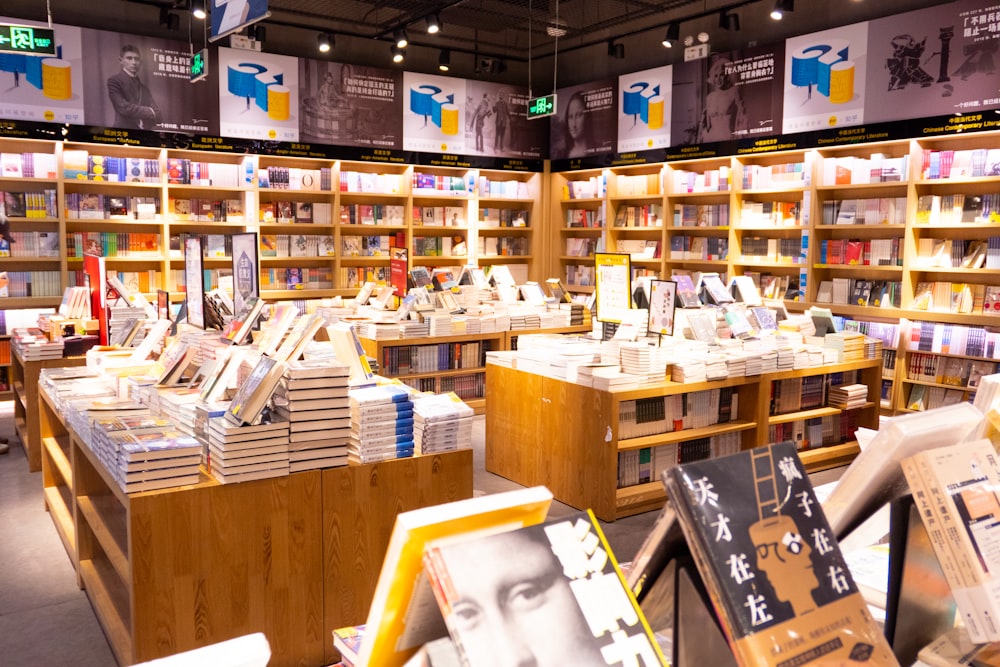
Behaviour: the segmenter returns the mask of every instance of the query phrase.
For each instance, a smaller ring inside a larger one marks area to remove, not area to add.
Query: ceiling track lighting
[[[196,19],[203,20],[207,17],[207,13],[206,9],[205,0],[192,0],[191,5],[191,10],[192,14]]]
[[[732,31],[740,31],[740,19],[738,14],[734,13],[730,13],[726,10],[724,10],[720,13],[719,20],[719,27],[722,29]]]
[[[624,59],[625,55],[625,46],[621,43],[615,43],[614,40],[608,40],[607,54],[609,58],[620,59]]]
[[[789,13],[794,11],[794,0],[776,0],[774,8],[770,13],[770,17],[774,20],[781,20],[785,13]]]
[[[439,56],[439,60],[438,69],[443,72],[446,72],[450,70],[450,49],[442,49]]]
[[[393,38],[396,46],[400,49],[404,49],[408,44],[408,38],[405,29],[397,29],[394,33]]]
[[[392,59],[394,63],[400,63],[404,61],[405,55],[402,49],[396,43],[391,46]]]
[[[667,48],[672,48],[675,43],[679,41],[680,25],[678,22],[672,22],[667,25],[666,33],[662,43],[663,46]]]
[[[318,50],[322,53],[328,53],[332,48],[334,41],[333,37],[327,33],[321,33],[317,36]]]
[[[426,32],[429,34],[436,34],[440,32],[442,28],[442,24],[438,14],[431,14],[426,20]]]

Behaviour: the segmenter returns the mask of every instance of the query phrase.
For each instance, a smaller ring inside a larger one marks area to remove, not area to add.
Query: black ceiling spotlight
[[[252,24],[247,27],[247,36],[250,40],[258,42],[264,42],[266,38],[266,27],[260,24]]]
[[[394,33],[393,38],[396,46],[400,49],[404,49],[408,44],[408,38],[405,30],[401,29],[397,29]]]
[[[192,14],[196,19],[203,20],[207,17],[207,13],[206,9],[205,0],[192,0],[191,5],[191,10]]]
[[[770,13],[770,17],[774,20],[781,20],[785,13],[794,12],[794,0],[776,0],[774,8]]]
[[[159,17],[159,25],[164,28],[171,31],[179,31],[180,16],[170,11],[165,7],[161,7]]]
[[[392,59],[394,63],[400,63],[404,61],[405,55],[403,50],[396,43],[391,46]]]
[[[736,31],[740,31],[740,19],[738,14],[734,13],[729,13],[728,10],[724,10],[720,13],[719,22],[719,27],[725,30]]]
[[[317,36],[318,50],[322,53],[328,53],[332,48],[334,39],[329,33],[321,33]]]
[[[620,59],[624,59],[625,55],[625,48],[623,43],[615,43],[614,40],[608,40],[607,54],[609,58]]]
[[[438,67],[440,71],[445,72],[450,70],[450,49],[441,49],[439,57],[439,62]]]
[[[666,33],[662,43],[663,46],[667,48],[672,48],[675,43],[679,40],[679,36],[680,24],[677,22],[672,22],[667,25]]]
[[[442,28],[442,24],[438,14],[431,14],[426,20],[426,32],[429,34],[437,34]]]

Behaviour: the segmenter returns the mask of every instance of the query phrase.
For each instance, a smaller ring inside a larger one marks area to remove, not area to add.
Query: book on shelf
[[[596,518],[590,510],[577,512],[561,518],[485,536],[478,535],[427,548],[424,557],[425,570],[451,636],[466,665],[492,664],[499,646],[520,664],[555,665],[668,665],[643,614],[632,595]]]
[[[553,496],[545,487],[531,487],[404,512],[397,516],[375,588],[358,657],[359,664],[400,667],[425,643],[449,634],[429,583],[423,573],[423,556],[426,548],[438,542],[474,532],[476,537],[544,522]]]
[[[664,481],[698,570],[739,665],[816,665],[839,664],[899,665],[858,590],[793,444],[779,443],[719,458],[682,464],[664,471]]]

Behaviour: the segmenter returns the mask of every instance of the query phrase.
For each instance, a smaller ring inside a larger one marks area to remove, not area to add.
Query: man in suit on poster
[[[141,58],[138,48],[130,44],[121,46],[119,59],[122,68],[120,72],[108,78],[107,83],[108,96],[115,111],[114,126],[120,128],[153,130],[160,120],[160,111],[148,88],[139,77]]]

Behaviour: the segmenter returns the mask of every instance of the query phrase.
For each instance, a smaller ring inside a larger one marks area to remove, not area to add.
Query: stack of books
[[[452,319],[450,313],[428,313],[425,317],[428,327],[428,336],[446,336],[452,334]]]
[[[350,403],[348,396],[350,367],[332,358],[316,359],[290,362],[275,391],[273,415],[289,423],[289,466],[291,472],[347,465],[348,445],[351,428]]]
[[[408,320],[403,320],[399,325],[399,337],[404,339],[425,337],[429,335],[429,326],[426,321]]]
[[[675,382],[686,383],[703,382],[707,381],[706,368],[705,360],[694,356],[690,356],[685,358],[675,361],[671,370],[671,379]]]
[[[474,410],[453,393],[446,394],[430,394],[418,397],[413,402],[414,417],[413,430],[415,454],[425,454],[471,448],[472,427]]]
[[[112,439],[116,442],[118,455],[116,465],[110,469],[126,493],[142,492],[199,483],[200,479],[200,466],[202,455],[202,445],[197,439],[174,432],[134,434],[127,430],[115,433]]]
[[[839,363],[864,361],[866,353],[865,335],[855,332],[844,331],[840,332],[827,334],[824,338],[824,345],[837,351],[837,359]]]
[[[643,342],[639,343],[623,343],[620,348],[621,361],[620,361],[622,372],[639,376],[649,383],[656,383],[664,381],[667,362],[666,355],[668,348],[655,347]]]
[[[868,389],[867,385],[861,384],[851,384],[830,387],[828,394],[828,402],[830,406],[845,410],[854,409],[864,407],[867,402]]]
[[[144,435],[153,434],[159,437],[174,429],[172,422],[168,419],[154,415],[146,409],[141,408],[118,411],[112,414],[102,415],[93,421],[88,442],[91,449],[98,457],[107,469],[114,470],[118,460],[118,447],[119,441],[115,439],[118,434],[123,433],[134,435]]]
[[[211,475],[221,483],[231,483],[289,475],[289,423],[285,421],[260,423],[255,425],[235,425],[226,417],[209,418],[207,464]]]
[[[414,420],[413,403],[410,392],[401,385],[382,385],[349,390],[351,431],[348,449],[348,461],[354,465],[412,456],[414,452]]]
[[[41,329],[34,327],[27,328],[16,328],[12,330],[11,346],[14,352],[24,361],[31,361],[63,358],[64,344],[61,338],[54,340],[49,340]]]

